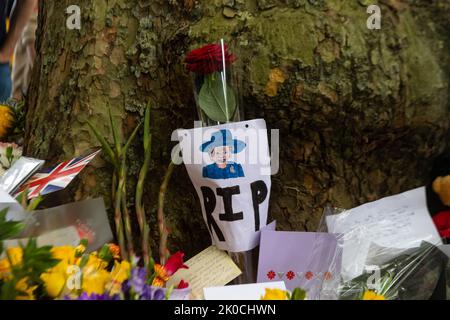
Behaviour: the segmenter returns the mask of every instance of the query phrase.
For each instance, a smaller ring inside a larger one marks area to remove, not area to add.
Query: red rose
[[[201,48],[192,51],[186,56],[185,61],[187,65],[187,70],[196,73],[204,75],[209,74],[214,72],[218,72],[223,70],[223,57],[222,48],[220,44],[209,44]],[[228,53],[228,47],[225,43],[224,47],[225,63],[226,67],[230,65],[238,58],[233,54]]]
[[[272,270],[268,272],[267,275],[268,279],[272,280],[273,279],[274,279],[276,275],[274,271]]]
[[[177,287],[177,289],[184,289],[189,287],[189,283],[184,281],[185,280],[181,280]]]
[[[288,271],[286,275],[289,280],[290,280],[294,279],[295,275],[293,271]]]
[[[433,220],[436,227],[438,229],[439,233],[442,238],[450,238],[450,211],[443,211],[434,216],[433,215]]]
[[[166,271],[168,277],[172,275],[179,269],[183,268],[188,269],[188,266],[184,265],[183,261],[184,253],[180,252],[177,252],[168,258],[168,259],[164,266],[164,270]]]

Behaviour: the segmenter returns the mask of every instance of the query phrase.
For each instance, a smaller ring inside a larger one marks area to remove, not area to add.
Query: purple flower
[[[88,293],[84,292],[75,300],[83,300],[87,301],[88,300],[120,300],[120,296],[118,295],[111,296],[107,294],[96,294],[94,293],[89,295]],[[65,299],[67,300],[71,300],[71,298],[66,296]]]
[[[146,284],[143,289],[142,294],[140,298],[140,300],[152,300],[152,288],[151,286]]]
[[[143,291],[147,278],[147,276],[145,268],[133,268],[131,272],[131,278],[130,282],[133,289],[136,294],[141,295]]]
[[[163,300],[165,299],[165,295],[164,290],[160,289],[157,289],[154,294],[153,299],[154,300]]]

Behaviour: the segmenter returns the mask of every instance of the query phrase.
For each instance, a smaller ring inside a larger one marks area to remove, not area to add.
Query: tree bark
[[[26,131],[26,154],[54,162],[76,155],[98,144],[85,123],[88,118],[108,137],[108,107],[121,122],[127,135],[143,116],[145,106],[150,99],[153,106],[152,120],[153,150],[145,201],[153,239],[157,240],[156,210],[159,187],[170,159],[172,130],[193,127],[195,108],[190,80],[183,66],[184,55],[191,49],[223,37],[237,42],[244,75],[243,92],[246,119],[264,117],[270,129],[280,129],[280,171],[274,177],[269,217],[277,220],[280,229],[315,231],[325,204],[347,208],[425,184],[433,159],[449,147],[449,42],[450,1],[407,1],[393,0],[378,1],[382,13],[381,30],[369,30],[366,25],[368,1],[244,0],[215,1],[171,0],[79,0],[82,17],[81,31],[66,29],[66,8],[73,3],[66,1],[41,1],[37,47],[38,56],[29,95]],[[166,213],[171,232],[169,243],[171,248],[183,249],[189,256],[204,248],[209,238],[201,215],[200,204],[183,166],[176,167],[166,197]],[[72,188],[75,200],[103,194],[108,203],[112,169],[104,162],[97,160]],[[130,153],[129,186],[135,182],[143,158],[140,136]]]

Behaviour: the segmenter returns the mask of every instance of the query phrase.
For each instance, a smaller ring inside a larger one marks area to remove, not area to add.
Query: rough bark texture
[[[41,1],[38,46],[39,55],[28,102],[26,153],[53,162],[78,154],[98,143],[84,122],[90,118],[107,136],[107,107],[111,108],[116,117],[122,119],[124,131],[129,132],[142,115],[145,104],[151,99],[154,108],[152,122],[154,138],[152,164],[146,191],[146,204],[154,239],[158,237],[155,221],[158,187],[168,163],[172,146],[170,139],[172,131],[180,127],[192,127],[195,116],[191,85],[182,63],[183,57],[188,50],[224,36],[228,39],[237,39],[245,74],[243,89],[246,119],[264,117],[271,129],[280,129],[280,172],[273,178],[270,217],[277,220],[280,230],[315,230],[323,207],[327,203],[346,208],[425,184],[432,159],[449,147],[449,36],[450,1],[378,1],[382,10],[382,30],[368,30],[366,6],[377,1],[305,0],[203,0],[80,0],[82,27],[80,31],[65,29],[66,9],[73,1]],[[181,248],[190,255],[204,248],[209,238],[202,219],[199,203],[184,167],[177,167],[167,197],[166,211],[171,231],[170,243],[172,248]],[[98,160],[94,169],[87,170],[73,189],[76,199],[100,194],[107,195],[110,183],[109,166]],[[134,181],[143,158],[141,148],[135,148],[130,154],[130,181]]]

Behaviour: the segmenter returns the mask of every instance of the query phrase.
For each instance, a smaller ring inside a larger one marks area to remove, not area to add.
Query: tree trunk
[[[26,132],[26,154],[54,162],[76,155],[98,144],[85,122],[89,119],[108,137],[108,107],[121,122],[127,136],[141,118],[148,100],[153,104],[152,131],[154,136],[152,161],[145,201],[153,239],[157,240],[156,210],[158,190],[174,144],[170,140],[173,129],[192,127],[196,116],[191,84],[183,65],[184,54],[191,49],[222,38],[237,40],[240,48],[239,59],[245,67],[243,89],[246,119],[264,117],[270,129],[280,129],[280,172],[273,177],[270,217],[277,220],[280,229],[315,231],[325,203],[346,208],[425,184],[432,160],[449,147],[449,41],[450,1],[408,1],[392,0],[378,1],[382,11],[381,30],[369,30],[366,25],[368,1],[313,0],[232,0],[226,1],[212,0],[79,0],[82,17],[81,31],[66,29],[66,8],[73,3],[65,1],[41,1],[37,49],[38,55],[29,96]],[[204,248],[209,239],[201,214],[200,205],[183,166],[175,169],[167,195],[166,212],[171,231],[170,246],[191,255]],[[105,162],[97,161],[72,188],[75,199],[103,194],[108,203],[112,169]],[[130,153],[129,185],[135,182],[143,157],[140,135]]]

